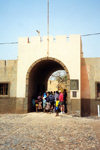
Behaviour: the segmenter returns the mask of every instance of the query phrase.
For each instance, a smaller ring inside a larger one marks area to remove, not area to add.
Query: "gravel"
[[[95,121],[100,121],[93,118],[89,118],[74,117],[70,115],[65,114],[61,114],[57,117],[56,118],[55,113],[29,113],[27,114],[0,114],[0,150],[61,150],[59,149],[66,150],[99,150],[100,148],[100,144],[97,138],[92,126],[90,125]]]

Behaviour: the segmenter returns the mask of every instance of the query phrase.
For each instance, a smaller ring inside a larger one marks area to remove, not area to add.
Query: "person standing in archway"
[[[43,112],[45,112],[46,100],[46,98],[47,96],[45,92],[43,95]]]
[[[50,111],[53,112],[54,107],[54,103],[55,99],[53,94],[51,90],[49,97],[50,104],[51,108],[50,106]]]
[[[63,93],[64,101],[64,112],[67,113],[67,93],[65,88]]]
[[[36,110],[35,103],[35,98],[32,99],[32,103],[33,109],[31,110],[35,111]]]
[[[63,96],[63,92],[62,89],[59,95],[60,106],[61,112],[62,113],[64,113],[64,100]]]

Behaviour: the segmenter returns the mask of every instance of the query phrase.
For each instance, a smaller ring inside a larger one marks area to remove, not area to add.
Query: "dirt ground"
[[[92,117],[83,118],[79,117],[74,117],[70,115],[65,114],[61,114],[57,117],[56,118],[55,113],[29,113],[27,114],[0,114],[0,150],[100,150],[100,118]]]

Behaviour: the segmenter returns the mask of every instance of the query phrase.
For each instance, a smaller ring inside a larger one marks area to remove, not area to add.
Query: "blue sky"
[[[35,36],[37,35],[35,31],[36,29],[40,30],[41,36],[46,35],[47,33],[47,0],[0,0],[0,43],[3,42],[13,42],[18,41],[18,37],[31,36]],[[50,35],[56,36],[57,35],[83,34],[100,32],[100,0],[50,0]],[[82,37],[83,49],[84,57],[100,57],[100,35],[96,36],[84,37]],[[17,59],[17,52],[18,48],[17,45],[0,45],[0,59]]]

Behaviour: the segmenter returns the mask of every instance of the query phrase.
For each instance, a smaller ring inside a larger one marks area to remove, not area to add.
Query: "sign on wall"
[[[70,89],[73,90],[79,90],[79,80],[70,80]]]

